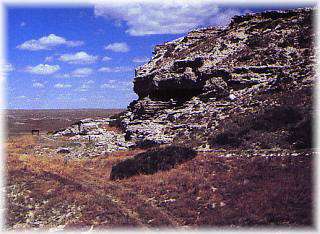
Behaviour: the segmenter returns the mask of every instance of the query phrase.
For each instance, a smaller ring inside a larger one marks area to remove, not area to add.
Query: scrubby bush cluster
[[[294,106],[276,106],[247,115],[238,117],[224,123],[222,129],[222,131],[212,136],[209,142],[212,147],[222,146],[233,147],[243,147],[247,148],[253,146],[258,146],[261,148],[270,148],[274,146],[283,146],[288,147],[292,144],[298,148],[311,148],[312,135],[311,118],[310,114],[306,115],[303,115],[303,111],[299,108]]]
[[[143,153],[138,154],[132,158],[123,161],[112,167],[112,170],[110,176],[111,180],[127,178],[135,175],[142,174],[153,174],[159,171],[172,169],[175,165],[180,164],[186,161],[190,160],[196,156],[196,152],[191,148],[184,147],[178,146],[171,146],[164,148],[159,148],[147,151]]]
[[[147,140],[141,140],[137,142],[136,143],[135,147],[138,148],[145,149],[157,146],[159,145],[159,143],[155,141],[146,139]]]
[[[221,123],[218,128],[208,139],[209,143],[213,148],[217,147],[230,148],[271,148],[275,147],[303,149],[312,147],[312,140],[313,136],[312,129],[312,115],[313,111],[312,98],[312,89],[305,87],[298,89],[282,88],[279,92],[262,94],[256,97],[256,101],[261,102],[266,99],[272,99],[274,104],[267,106],[262,106],[258,107],[256,112],[242,115],[236,113],[229,117],[229,119]]]

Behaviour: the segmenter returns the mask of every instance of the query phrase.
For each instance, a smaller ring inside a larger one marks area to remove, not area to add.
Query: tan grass
[[[157,226],[166,225],[188,225],[192,226],[213,225],[234,225],[238,226],[253,225],[311,225],[312,220],[311,197],[312,180],[311,175],[311,157],[302,155],[298,157],[276,157],[269,159],[254,157],[250,158],[238,157],[224,158],[222,153],[200,154],[195,158],[168,171],[159,172],[153,175],[138,175],[127,179],[110,182],[109,177],[112,166],[125,159],[132,157],[144,150],[121,151],[90,159],[72,160],[65,165],[63,156],[57,154],[53,157],[35,155],[31,149],[39,144],[37,137],[25,136],[8,140],[7,147],[7,168],[9,185],[23,181],[29,182],[32,188],[31,193],[37,200],[50,199],[48,207],[65,202],[84,206],[81,219],[70,225],[94,225],[107,227],[124,224]],[[103,224],[106,219],[110,221]],[[245,183],[245,179],[250,182]]]

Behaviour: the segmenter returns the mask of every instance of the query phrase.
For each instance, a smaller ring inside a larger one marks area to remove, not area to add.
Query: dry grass
[[[178,217],[183,220],[185,225],[198,226],[208,225],[212,226],[281,225],[312,225],[312,181],[311,172],[312,160],[310,156],[302,155],[298,157],[274,157],[269,159],[262,157],[243,158],[243,157],[226,158],[211,154],[199,155],[193,160],[170,171],[157,173],[157,176],[137,176],[122,182],[132,189],[146,195],[171,213],[174,217]]]
[[[122,133],[123,132],[122,129],[116,126],[104,125],[105,126],[101,126],[101,128],[106,130],[107,131],[112,131],[118,133]]]
[[[137,225],[136,221],[127,216],[118,206],[108,199],[103,197],[104,191],[98,189],[108,180],[111,166],[119,161],[119,157],[117,154],[110,156],[107,161],[97,158],[86,160],[73,160],[72,163],[64,163],[64,157],[58,154],[54,157],[50,157],[34,155],[31,150],[37,143],[37,137],[27,136],[10,139],[7,145],[8,152],[7,163],[7,182],[8,186],[16,184],[27,184],[25,190],[29,190],[29,194],[36,202],[40,203],[45,200],[49,199],[49,205],[46,204],[47,209],[59,209],[57,205],[66,203],[75,205],[78,207],[84,207],[80,219],[68,223],[69,227],[80,226],[89,226],[102,223],[96,220],[101,218],[96,210],[109,210],[104,216],[108,219],[103,225],[109,226]],[[17,209],[10,206],[9,200],[9,210],[7,218],[7,225],[11,226],[15,223],[20,222],[24,222],[25,219],[16,219],[17,213],[21,213],[27,216],[26,210]],[[24,207],[30,205],[25,200]],[[124,154],[129,156],[129,153]]]
[[[225,157],[225,153],[214,153],[200,154],[195,158],[168,171],[162,171],[152,175],[139,175],[126,179],[114,181],[109,180],[112,166],[145,150],[124,151],[89,159],[73,160],[65,164],[62,155],[51,157],[34,155],[32,150],[39,142],[38,137],[25,136],[11,139],[7,143],[8,154],[7,161],[8,185],[21,185],[25,194],[31,197],[40,204],[46,200],[50,201],[40,208],[36,213],[38,217],[52,217],[51,211],[57,209],[62,213],[67,213],[66,204],[80,207],[78,218],[71,217],[63,221],[69,227],[83,227],[108,228],[128,225],[133,226],[159,227],[164,226],[232,226],[278,225],[291,226],[312,225],[312,157],[307,152],[303,152],[298,156],[276,156],[267,158],[258,155],[247,158],[247,153],[239,151],[237,157]],[[26,200],[20,197],[22,206],[15,206],[11,200],[8,201],[8,209],[7,224],[9,227],[19,222],[27,222],[28,206],[33,204],[30,200]]]

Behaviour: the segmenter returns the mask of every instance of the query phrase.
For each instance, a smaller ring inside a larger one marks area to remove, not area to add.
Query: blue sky
[[[260,6],[229,7],[218,6],[211,1],[191,2],[182,1],[173,3],[169,1],[160,3],[138,3],[127,4],[114,2],[104,6],[96,5],[75,8],[67,7],[46,8],[42,7],[7,7],[7,63],[6,67],[7,81],[7,109],[43,109],[78,108],[124,108],[133,100],[137,98],[132,89],[132,83],[134,76],[134,69],[148,61],[152,56],[153,46],[184,36],[191,29],[212,25],[221,26],[227,25],[233,15],[266,10],[272,8]],[[294,6],[276,6],[277,9],[291,8]]]

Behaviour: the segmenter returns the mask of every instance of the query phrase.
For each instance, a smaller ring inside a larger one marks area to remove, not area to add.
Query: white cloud
[[[103,84],[100,86],[102,89],[110,88],[113,89],[117,87],[113,84],[107,83]]]
[[[54,58],[53,56],[47,56],[44,60],[44,62],[52,62]]]
[[[81,86],[74,91],[83,92],[85,92],[89,90],[92,86],[93,83],[94,85],[94,81],[93,80],[90,80],[83,82]]]
[[[147,57],[137,57],[133,58],[132,62],[137,63],[145,63],[149,61],[150,59]]]
[[[77,69],[73,71],[72,71],[70,75],[74,77],[86,77],[92,74],[93,73],[93,69],[89,68],[79,68]]]
[[[69,84],[59,83],[58,83],[54,85],[54,88],[61,89],[70,88],[73,86]]]
[[[71,47],[74,47],[79,46],[85,44],[81,41],[69,41],[62,37],[58,36],[54,34],[50,34],[50,35],[42,37],[36,40],[36,39],[29,40],[17,46],[17,48],[24,50],[29,50],[33,51],[40,50],[49,50],[57,46],[64,45]]]
[[[90,86],[86,84],[82,84],[79,88],[74,91],[84,92],[88,91],[90,87]]]
[[[117,42],[109,44],[104,47],[106,51],[107,50],[110,50],[116,52],[123,52],[121,53],[128,52],[130,50],[129,45],[128,47],[127,43],[123,42]]]
[[[94,63],[98,58],[98,56],[96,56],[90,55],[83,51],[81,51],[74,54],[64,54],[59,57],[59,60],[65,62],[72,64],[87,64]]]
[[[133,68],[132,67],[120,66],[118,67],[102,67],[99,69],[97,70],[100,72],[110,73],[111,72],[126,72],[133,71]]]
[[[26,23],[25,22],[21,22],[20,25],[22,27],[26,26]]]
[[[228,23],[231,16],[239,12],[233,11],[225,12],[225,10],[219,8],[215,1],[211,0],[204,0],[200,1],[192,0],[187,1],[183,0],[168,0],[166,1],[142,1],[138,2],[134,1],[130,2],[126,1],[113,1],[105,5],[95,5],[95,15],[110,19],[111,18],[117,22],[120,21],[127,23],[128,28],[126,32],[134,36],[157,34],[177,34],[184,33],[192,29],[210,25],[217,26],[223,26]]]
[[[8,63],[6,64],[4,64],[3,69],[3,71],[5,74],[10,72],[14,71],[14,66],[12,64]]]
[[[33,87],[36,88],[44,88],[44,84],[43,84],[39,82],[35,82],[34,84],[33,82]]]
[[[114,80],[110,80],[100,86],[101,89],[115,89],[123,91],[127,91],[132,90],[133,86],[133,82],[127,81],[120,81]]]
[[[61,69],[59,65],[51,65],[53,66],[46,64],[40,64],[38,65],[33,67],[31,66],[26,67],[25,71],[29,73],[41,75],[49,75],[54,73]]]
[[[66,44],[66,46],[71,47],[76,47],[84,45],[84,42],[82,41],[67,41]]]
[[[234,9],[227,9],[225,10],[220,12],[214,17],[210,19],[209,24],[212,25],[219,25],[224,26],[229,24],[230,23],[233,16],[242,14],[242,12],[238,10]],[[248,11],[244,11],[244,13],[248,13]]]
[[[108,67],[101,67],[101,68],[97,70],[100,72],[112,72],[112,68]]]
[[[116,20],[114,23],[115,26],[118,27],[122,27],[123,26],[121,21],[120,20]]]
[[[69,93],[62,93],[58,95],[56,99],[60,101],[67,101],[71,99],[71,94]]]
[[[111,58],[107,56],[106,56],[102,58],[102,61],[106,62],[111,60],[113,58]]]
[[[92,84],[96,83],[92,80],[89,80],[83,83],[87,84]]]
[[[70,78],[71,77],[70,74],[66,73],[62,73],[64,74],[57,74],[53,77],[60,78]]]

